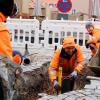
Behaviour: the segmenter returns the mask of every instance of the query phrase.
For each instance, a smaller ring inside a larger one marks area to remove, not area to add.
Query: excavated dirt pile
[[[30,61],[31,63],[27,65],[18,65],[11,61],[7,58],[1,55],[0,56],[0,60],[1,58],[0,63],[0,100],[36,100],[38,97],[38,93],[46,93],[50,94],[51,89],[50,91],[49,87],[51,86],[50,83],[48,75],[48,70],[47,72],[48,68],[50,59],[50,56],[48,58],[48,55],[44,57],[44,55],[43,51],[41,50],[39,51],[42,51],[42,53],[40,52],[32,54],[31,58],[30,56]],[[48,54],[50,55],[52,54]],[[4,94],[1,94],[2,93]]]
[[[53,89],[52,89],[48,75],[48,70],[47,72],[49,65],[50,58],[48,61],[48,57],[44,59],[42,58],[44,56],[41,56],[41,57],[37,57],[42,59],[39,60],[39,58],[38,61],[37,63],[37,59],[34,59],[34,62],[27,66],[22,67],[13,63],[7,59],[3,59],[4,62],[5,63],[0,65],[0,73],[1,81],[3,89],[4,96],[4,100],[36,100],[41,97],[38,96],[39,93],[45,93],[51,95],[53,95]],[[86,76],[89,75],[93,75],[93,72],[87,67],[85,67],[85,68],[81,74],[79,74],[77,79],[76,80],[74,89],[76,90],[79,89],[83,89],[86,84],[89,83],[89,80],[86,80]],[[0,100],[2,100],[1,98]],[[44,63],[41,63],[42,62]]]
[[[48,75],[48,71],[47,71],[49,66],[49,62],[46,62],[39,67],[32,69],[33,70],[24,70],[15,64],[11,62],[7,61],[9,62],[6,62],[6,66],[4,65],[1,67],[6,68],[2,70],[5,70],[6,69],[7,73],[5,73],[1,70],[0,72],[2,80],[2,84],[4,96],[4,100],[10,100],[8,99],[13,100],[36,100],[41,97],[37,95],[40,93],[45,93],[51,95],[53,95],[54,92],[50,83],[50,81]],[[78,76],[80,77],[76,79],[76,82],[75,89],[81,89],[85,86],[86,82],[85,78],[88,72],[89,73],[90,70],[85,69],[87,70],[82,71],[84,72]],[[30,67],[27,69],[30,69],[32,66],[32,64],[25,67]],[[23,71],[21,74],[22,69]],[[1,98],[0,100],[2,100]]]
[[[32,71],[27,71],[22,74],[22,76],[18,76],[15,82],[14,88],[16,91],[13,97],[15,97],[12,99],[17,100],[34,100],[38,98],[39,98],[38,95],[38,93],[46,93],[50,94],[49,85],[50,87],[50,82],[48,77],[48,73],[47,71],[49,62],[48,62],[44,64],[42,64],[44,65],[39,68],[35,69]]]

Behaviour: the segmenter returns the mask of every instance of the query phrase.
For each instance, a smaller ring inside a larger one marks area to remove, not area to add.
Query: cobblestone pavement
[[[41,98],[37,100],[100,100],[100,81],[96,80],[91,80],[91,84],[90,85],[86,85],[84,89],[80,90],[73,91],[58,95],[59,96],[54,96],[46,95],[46,94]]]

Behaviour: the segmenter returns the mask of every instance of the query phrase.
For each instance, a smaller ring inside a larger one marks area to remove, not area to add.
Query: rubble
[[[36,99],[43,100],[63,100],[61,99],[68,100],[89,100],[90,98],[94,98],[94,100],[99,100],[100,98],[100,93],[99,95],[100,87],[100,86],[85,86],[87,81],[85,80],[87,75],[92,75],[93,73],[87,68],[84,69],[83,73],[79,74],[78,79],[76,79],[76,84],[74,90],[74,91],[62,94],[57,96],[53,95],[52,87],[51,86],[48,75],[48,71],[49,63],[51,59],[53,52],[50,52],[54,50],[45,50],[39,49],[41,50],[35,50],[31,57],[31,63],[28,65],[17,65],[13,63],[6,59],[6,64],[0,62],[0,72],[1,80],[0,80],[2,84],[4,94],[4,100],[38,100]],[[20,71],[18,75],[16,73],[17,68]]]
[[[47,59],[41,55],[37,54],[39,55],[32,56],[31,59],[35,59],[30,62],[32,63],[26,66],[22,65],[21,66],[16,64],[8,59],[3,57],[3,59],[0,63],[0,70],[1,82],[2,84],[4,97],[2,98],[5,100],[36,100],[38,97],[38,93],[44,92],[49,93],[50,90],[49,89],[50,84],[48,76],[48,70],[47,72],[48,68],[50,59],[51,58],[47,57],[49,59]],[[1,97],[0,100],[2,100]]]

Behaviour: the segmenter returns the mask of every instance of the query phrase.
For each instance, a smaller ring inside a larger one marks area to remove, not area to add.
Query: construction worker
[[[97,40],[93,39],[90,40],[88,40],[86,46],[88,48],[90,48],[91,52],[91,58],[90,58],[88,63],[87,64],[88,68],[90,68],[94,73],[91,75],[98,77],[100,77],[100,73],[97,72],[99,72],[98,69],[99,67],[100,69],[100,43],[97,42]]]
[[[0,26],[0,54],[1,54],[8,57],[10,60],[14,60],[12,58],[12,48],[10,40],[10,35],[8,30],[2,23],[2,22],[6,22],[8,16],[11,16],[15,14],[16,13],[14,9],[15,9],[14,2],[14,0],[0,0],[0,23],[1,21]]]
[[[86,23],[86,26],[85,26],[88,32],[89,32],[89,36],[90,34],[91,36],[96,38],[98,43],[99,41],[100,43],[100,29],[94,27],[94,25],[90,22]]]
[[[11,16],[15,14],[15,9],[14,11],[15,7],[12,5],[14,5],[14,1],[12,0],[0,0],[0,55],[6,56],[11,60],[13,60],[12,55],[12,48],[10,40],[10,35],[8,29],[1,23],[6,22],[8,16]],[[4,96],[2,86],[0,81],[0,100],[3,100],[4,98]]]
[[[97,40],[92,38],[93,39],[88,40],[86,44],[86,48],[90,48],[91,52],[91,57],[95,56],[96,53],[99,47],[99,43],[97,43]]]
[[[13,50],[12,54],[13,58],[13,61],[18,64],[21,64],[23,60],[23,56],[20,51],[16,50]]]
[[[62,93],[70,91],[74,90],[73,89],[75,78],[77,77],[78,73],[82,73],[81,72],[84,67],[83,68],[84,59],[83,54],[79,45],[77,44],[75,44],[74,39],[72,36],[68,36],[64,38],[62,47],[57,49],[55,52],[55,53],[51,61],[50,66],[48,70],[49,74],[49,77],[51,81],[52,84],[53,82],[53,85],[56,90],[60,88],[59,84],[57,80],[57,77],[60,76],[56,73],[58,73],[58,68],[61,67],[62,67],[62,82],[61,91]]]

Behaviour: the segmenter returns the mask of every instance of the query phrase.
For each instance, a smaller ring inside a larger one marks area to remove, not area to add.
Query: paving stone
[[[68,97],[63,100],[77,100],[75,99],[79,96],[75,95],[72,95]]]
[[[70,92],[68,93],[70,94],[77,94],[77,91],[72,91]]]
[[[83,94],[85,90],[84,89],[82,90],[75,90],[78,92]]]
[[[53,99],[51,100],[62,100],[67,97],[68,97],[68,95],[62,94],[60,95],[59,95]]]
[[[81,96],[83,97],[77,97],[76,100],[85,100],[85,96]]]
[[[97,96],[97,100],[100,100],[100,95],[98,98]]]
[[[88,89],[96,89],[97,86],[93,85],[87,85],[83,88]]]
[[[66,97],[62,96],[57,97],[59,96],[56,97],[52,99],[49,100],[65,100],[63,99],[67,97],[65,96]]]
[[[93,95],[89,95],[85,97],[85,100],[98,100],[97,97],[96,97]]]
[[[84,95],[92,95],[94,93],[88,92],[84,92]]]
[[[95,90],[93,89],[85,89],[82,91],[94,93]]]
[[[53,98],[55,98],[55,96],[47,95],[49,96],[45,96],[37,100],[49,100]]]
[[[91,80],[91,85],[96,86],[100,86],[100,81],[96,80]]]
[[[62,94],[67,96],[65,97],[68,97],[74,94],[71,94],[71,92],[68,92],[66,93]]]
[[[99,94],[100,96],[100,90],[95,90],[95,94]]]
[[[100,84],[98,87],[97,85],[97,89],[100,89]]]
[[[78,93],[74,95],[77,95],[79,97],[83,97],[84,95],[85,94]]]

